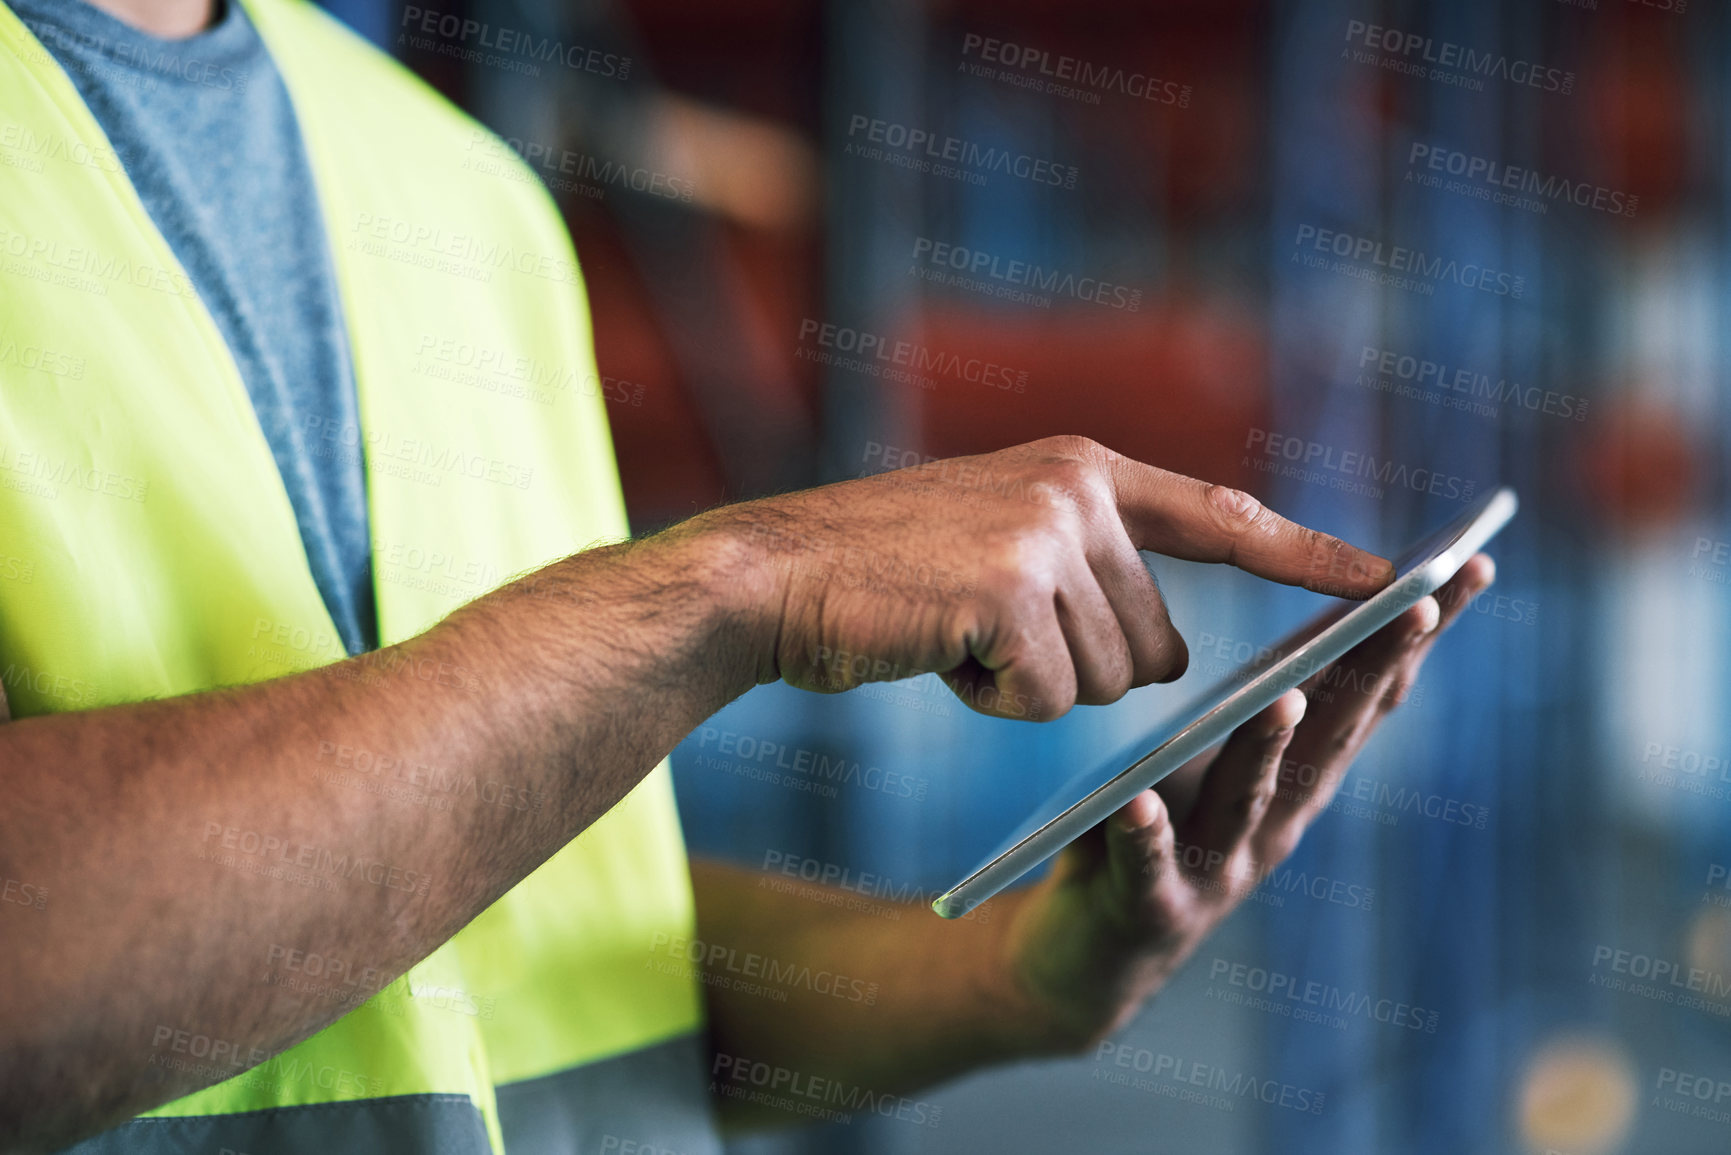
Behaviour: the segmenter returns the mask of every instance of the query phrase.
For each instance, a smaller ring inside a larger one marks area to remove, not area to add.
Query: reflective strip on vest
[[[708,1045],[701,1036],[691,1035],[566,1072],[499,1086],[496,1094],[510,1152],[575,1153],[640,1152],[644,1155],[720,1155],[721,1148],[706,1101]]]
[[[182,1118],[139,1118],[67,1150],[66,1155],[184,1155],[189,1152],[246,1155],[346,1155],[350,1152],[372,1155],[489,1155],[489,1140],[482,1116],[468,1095],[417,1095]]]
[[[672,1155],[720,1155],[721,1148],[707,1104],[705,1065],[708,1046],[700,1035],[692,1034],[578,1068],[497,1087],[497,1103],[507,1150],[514,1155],[604,1155],[608,1152],[631,1151]],[[481,1114],[466,1096],[422,1095],[323,1104],[210,1116],[140,1118],[70,1149],[65,1155],[181,1155],[188,1151],[243,1153],[247,1155],[305,1155],[309,1152],[365,1152],[369,1155],[489,1155],[488,1139]]]
[[[12,13],[0,3],[0,679],[19,717],[244,685],[344,657],[307,562],[290,503],[241,379],[218,331],[69,79]],[[381,641],[398,643],[515,575],[627,530],[591,346],[586,298],[567,231],[542,186],[502,142],[304,0],[245,0],[288,86],[308,149],[344,304],[362,427],[328,432],[320,451],[362,453],[366,466]],[[315,955],[318,943],[259,944],[259,977],[356,1010],[263,1065],[170,1103],[100,1140],[90,1150],[150,1149],[146,1135],[247,1135],[233,1150],[452,1151],[505,1150],[494,1088],[576,1071],[609,1081],[617,1063],[703,1029],[696,971],[656,948],[694,932],[691,887],[665,763],[615,808],[405,976],[374,995]],[[406,767],[377,752],[320,742],[303,751],[309,791],[368,790],[404,807],[539,806],[520,782],[479,782],[435,765]],[[198,1023],[136,1022],[123,1040],[163,1068],[196,1066]],[[166,828],[160,836],[221,868],[240,865],[262,886],[296,886],[295,872],[210,845],[207,831]],[[416,666],[429,695],[475,692],[472,670]],[[693,1119],[707,1115],[699,1080],[672,1077],[647,1097],[678,1095]],[[441,863],[396,863],[437,886]],[[372,1145],[383,1119],[394,1127],[390,1144]]]

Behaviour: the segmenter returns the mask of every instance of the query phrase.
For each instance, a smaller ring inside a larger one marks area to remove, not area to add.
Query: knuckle
[[[1016,601],[1045,591],[1049,586],[1053,559],[1058,554],[1051,537],[1046,533],[1025,529],[1019,532],[996,536],[985,548],[980,563],[984,584],[1000,597]]]
[[[1085,536],[1087,525],[1087,516],[1072,490],[1053,489],[1054,500],[1045,504],[1033,527],[1041,538],[1041,544],[1045,549],[1073,551]]]
[[[987,532],[976,537],[971,544],[982,572],[991,579],[997,579],[1001,574],[1018,572],[1028,559],[1028,547],[1023,530],[1017,529],[1001,532]]]
[[[1043,662],[1032,662],[1025,678],[1028,683],[1026,692],[1045,706],[1042,720],[1062,717],[1078,702],[1079,686],[1073,667],[1066,661],[1060,659]]]
[[[1066,502],[1086,508],[1094,508],[1111,501],[1113,496],[1107,466],[1114,454],[1087,438],[1068,436],[1052,438],[1038,444],[1042,453],[1034,464],[1035,488],[1047,495],[1048,500]]]
[[[1050,437],[1042,440],[1039,445],[1067,458],[1093,460],[1103,453],[1103,447],[1092,439],[1081,435],[1065,434]]]
[[[1096,467],[1084,460],[1070,456],[1063,456],[1044,463],[1040,471],[1040,483],[1052,495],[1054,508],[1077,511],[1096,502],[1101,495],[1104,481]]]
[[[1117,497],[1108,478],[1100,471],[1091,469],[1076,492],[1080,511],[1091,521],[1104,518],[1107,514],[1111,514],[1116,524]]]
[[[1187,645],[1177,631],[1169,627],[1151,662],[1150,680],[1157,683],[1167,683],[1178,680],[1187,672],[1190,657]]]
[[[1216,484],[1209,484],[1204,493],[1204,498],[1217,517],[1226,528],[1234,532],[1243,532],[1257,527],[1266,516],[1267,510],[1258,500],[1243,490]]]
[[[1056,720],[1066,715],[1076,703],[1076,694],[1074,688],[1066,690],[1054,690],[1047,696],[1043,696],[1038,699],[1047,707],[1037,720],[1044,721]]]
[[[1099,683],[1094,689],[1093,697],[1097,698],[1100,704],[1109,704],[1122,698],[1133,685],[1133,668],[1128,652],[1121,649],[1104,660],[1099,676]]]

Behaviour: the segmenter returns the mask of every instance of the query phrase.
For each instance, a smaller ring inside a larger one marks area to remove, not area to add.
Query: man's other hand
[[[1406,697],[1426,655],[1439,635],[1495,577],[1491,558],[1480,553],[1433,597],[1427,597],[1298,689],[1289,692],[1237,730],[1218,751],[1204,754],[1128,805],[1061,854],[1052,872],[1037,885],[996,900],[1004,926],[998,972],[1029,1026],[1029,1050],[1072,1049],[1100,1039],[1127,1021],[1225,917],[1295,848],[1308,825],[1327,808],[1349,765],[1380,720]]]

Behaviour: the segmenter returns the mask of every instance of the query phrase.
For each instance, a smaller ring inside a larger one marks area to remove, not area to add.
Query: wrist
[[[757,520],[742,515],[742,510],[759,508],[757,502],[749,506],[728,506],[701,514],[667,532],[676,538],[675,546],[718,616],[717,626],[755,686],[780,679],[779,649],[788,590],[785,565],[777,565],[769,534]]]
[[[1182,961],[1182,955],[1166,949],[1150,952],[1149,947],[1099,923],[1077,922],[1074,909],[1052,901],[1051,879],[1005,896],[1014,902],[1001,913],[1003,929],[992,955],[998,962],[997,982],[1001,987],[1000,1004],[1015,1010],[1004,1026],[1012,1034],[1007,1046],[1023,1058],[1081,1055],[1119,1029]]]
[[[1037,888],[1026,888],[1001,895],[979,911],[992,914],[991,922],[981,928],[982,948],[971,952],[974,960],[972,992],[976,1021],[987,1038],[985,1045],[996,1061],[1012,1061],[1069,1055],[1081,1052],[1094,1042],[1099,1032],[1064,1013],[1056,1001],[1046,996],[1029,971],[1023,920],[1032,913],[1029,905],[1037,896]]]

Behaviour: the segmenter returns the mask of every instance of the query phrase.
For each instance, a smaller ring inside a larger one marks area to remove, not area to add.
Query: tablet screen
[[[948,918],[971,909],[1134,796],[1225,737],[1234,728],[1437,588],[1513,515],[1514,494],[1503,488],[1487,495],[1459,517],[1406,549],[1395,559],[1396,577],[1381,591],[1363,603],[1337,598],[1320,614],[1201,693],[1154,730],[1128,744],[1113,757],[1071,777],[1054,792],[961,882],[933,905]]]

